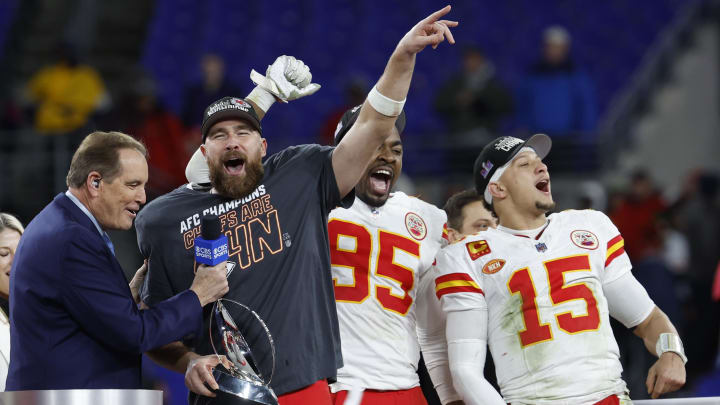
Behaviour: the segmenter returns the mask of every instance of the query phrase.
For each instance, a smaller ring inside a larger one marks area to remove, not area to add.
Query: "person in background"
[[[448,239],[450,243],[456,242],[468,235],[474,234],[497,226],[497,218],[489,211],[484,206],[482,201],[483,197],[474,190],[470,189],[459,192],[451,196],[447,201],[443,208],[447,215],[447,225]]]
[[[0,312],[0,391],[4,391],[10,357],[10,327],[7,302],[9,300],[10,280],[9,278],[14,256],[21,237],[24,231],[24,227],[16,217],[6,213],[0,213],[0,299],[2,299],[2,309]]]
[[[337,131],[338,124],[346,111],[354,106],[363,103],[368,91],[368,85],[364,79],[360,78],[353,78],[345,85],[344,92],[344,98],[343,103],[330,113],[325,119],[319,131],[319,143],[325,145],[333,145],[335,141],[335,134]]]
[[[445,121],[451,132],[460,134],[482,128],[491,132],[497,130],[501,119],[511,113],[513,108],[512,94],[504,84],[497,78],[495,66],[478,47],[468,46],[463,50],[462,69],[445,82],[437,94],[435,101],[435,108]]]
[[[440,89],[434,100],[434,107],[443,119],[449,129],[452,147],[452,158],[448,159],[449,171],[463,174],[474,161],[476,151],[494,137],[502,119],[512,113],[513,109],[512,93],[496,76],[496,69],[478,47],[468,46],[463,50],[462,70],[454,74]]]
[[[31,77],[27,85],[26,94],[27,101],[35,106],[35,128],[38,132],[48,135],[64,134],[82,128],[88,121],[94,112],[108,102],[106,91],[102,78],[93,67],[80,63],[76,50],[71,45],[63,45],[58,48],[57,62],[42,69]]]
[[[717,366],[715,361],[719,346],[718,337],[720,329],[720,303],[712,300],[712,288],[716,270],[720,261],[720,179],[715,172],[700,171],[692,174],[685,182],[686,190],[680,201],[675,203],[678,219],[683,225],[689,246],[689,264],[686,276],[691,291],[684,301],[687,324],[687,330],[693,332],[688,334],[688,354],[697,356],[698,360],[692,363],[689,371],[692,376],[709,372]]]
[[[149,78],[145,77],[140,80],[136,86],[133,100],[136,117],[136,121],[127,131],[138,139],[146,146],[151,157],[148,161],[149,169],[148,197],[151,200],[172,190],[185,183],[184,167],[194,151],[197,134],[193,131],[186,130],[178,117],[163,106],[157,96],[155,83]]]
[[[193,84],[186,88],[183,97],[184,103],[182,114],[183,123],[188,127],[192,128],[196,128],[200,126],[203,112],[206,107],[216,100],[229,95],[241,93],[240,89],[228,80],[225,74],[225,63],[221,56],[213,53],[208,53],[201,57],[200,65],[202,73],[202,82]],[[188,159],[183,159],[183,164]]]
[[[645,169],[638,169],[631,176],[630,186],[626,198],[608,214],[624,236],[626,243],[626,249],[631,259],[637,265],[648,258],[657,254],[662,244],[660,234],[657,228],[657,219],[667,206],[649,174]]]
[[[519,125],[530,133],[542,132],[552,135],[556,148],[565,138],[574,138],[580,133],[589,135],[595,129],[597,118],[597,104],[592,80],[570,57],[571,37],[567,30],[560,26],[551,26],[543,31],[543,46],[541,59],[531,67],[517,94],[517,120]]]

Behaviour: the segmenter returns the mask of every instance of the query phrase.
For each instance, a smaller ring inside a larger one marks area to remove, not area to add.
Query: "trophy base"
[[[275,394],[270,387],[235,377],[225,372],[217,366],[212,373],[219,387],[215,392],[217,396],[212,404],[255,405],[278,405],[278,400]]]

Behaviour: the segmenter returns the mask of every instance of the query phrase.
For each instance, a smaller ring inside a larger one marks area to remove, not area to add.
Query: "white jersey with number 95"
[[[404,390],[420,385],[416,372],[420,351],[416,331],[415,298],[420,279],[431,266],[442,244],[446,215],[443,211],[419,199],[397,192],[392,194],[382,207],[371,207],[357,198],[350,209],[338,208],[331,212],[328,226],[333,278],[340,328],[344,367],[338,370],[337,383],[331,387],[333,392],[354,388],[385,390]]]

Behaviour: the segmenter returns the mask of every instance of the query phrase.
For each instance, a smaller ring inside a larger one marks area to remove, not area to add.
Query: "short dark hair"
[[[137,151],[147,158],[147,149],[141,142],[126,134],[114,131],[108,132],[96,131],[86,137],[75,152],[73,156],[68,174],[66,178],[66,183],[68,187],[80,188],[84,185],[90,172],[97,171],[106,181],[111,182],[120,174],[121,170],[119,159],[119,149],[132,149]]]
[[[462,211],[465,206],[473,202],[482,201],[484,206],[487,208],[488,204],[484,200],[483,196],[477,193],[477,191],[473,189],[469,189],[457,193],[453,195],[448,199],[443,208],[447,215],[447,219],[448,227],[458,230],[462,229],[462,224],[464,219]],[[495,212],[489,209],[489,210],[495,218]]]

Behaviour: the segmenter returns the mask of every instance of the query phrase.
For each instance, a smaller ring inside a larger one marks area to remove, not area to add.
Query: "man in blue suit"
[[[202,332],[202,307],[228,292],[224,263],[211,267],[200,266],[190,289],[145,310],[138,309],[106,230],[130,228],[140,206],[145,203],[145,186],[148,176],[145,147],[128,135],[116,132],[96,132],[87,136],[73,156],[67,179],[68,191],[59,195],[29,224],[17,250],[11,273],[11,351],[6,390],[67,389],[136,389],[141,387],[141,352]]]

